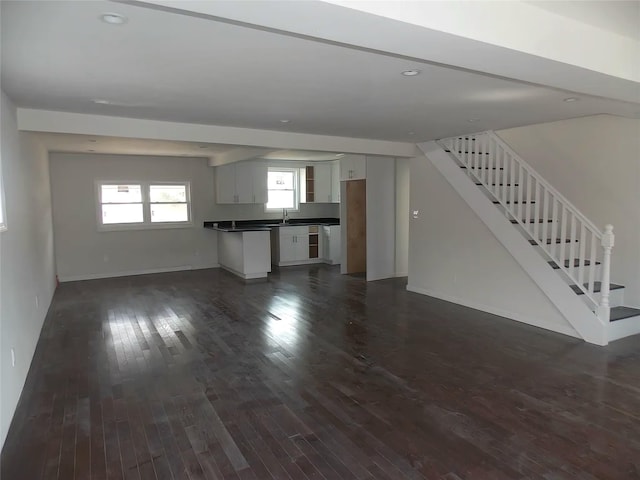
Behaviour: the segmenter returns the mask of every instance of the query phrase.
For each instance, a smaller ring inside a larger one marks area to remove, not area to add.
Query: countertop
[[[283,223],[277,220],[270,219],[258,220],[239,220],[235,222],[235,228],[232,228],[232,221],[208,221],[204,222],[204,228],[226,232],[239,232],[262,231],[270,231],[272,228],[281,227],[319,225],[340,225],[340,220],[337,218],[298,218],[294,219],[289,219],[287,223]]]

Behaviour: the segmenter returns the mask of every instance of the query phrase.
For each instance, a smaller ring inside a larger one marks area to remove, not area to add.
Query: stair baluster
[[[603,321],[609,322],[610,318],[610,307],[609,303],[610,287],[610,262],[612,249],[614,245],[615,237],[613,233],[613,226],[609,224],[605,226],[605,230],[601,240],[601,244],[604,250],[603,259],[601,294],[600,304],[597,310],[599,318]]]
[[[553,260],[555,264],[573,280],[584,294],[601,320],[608,321],[610,316],[609,298],[610,282],[610,258],[614,238],[611,225],[607,225],[604,235],[563,196],[534,170],[498,136],[493,131],[446,139],[442,141],[466,169],[466,173],[486,188],[502,207],[508,217],[514,219]],[[602,263],[602,281],[600,301],[596,301],[596,269]],[[599,240],[603,249],[601,255],[596,246]]]

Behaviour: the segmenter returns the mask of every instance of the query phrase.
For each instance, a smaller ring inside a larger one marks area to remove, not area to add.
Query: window
[[[100,228],[108,230],[134,228],[180,227],[191,223],[190,216],[190,195],[188,183],[168,183],[98,182],[97,187],[99,210],[98,215]]]
[[[297,169],[287,168],[269,168],[267,181],[268,191],[268,201],[266,205],[266,210],[280,210],[284,209],[293,210],[298,210],[298,199],[297,195],[298,179],[298,173]]]
[[[101,185],[102,225],[117,224],[121,224],[140,223],[144,222],[142,195],[142,186],[134,184],[126,184],[122,185]]]
[[[186,185],[149,185],[149,192],[151,219],[151,223],[170,222],[188,222],[189,220]]]

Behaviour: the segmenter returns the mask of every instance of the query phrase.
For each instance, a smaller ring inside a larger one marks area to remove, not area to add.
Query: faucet
[[[283,216],[282,223],[285,224],[287,223],[288,219],[287,212],[286,208],[283,208]]]

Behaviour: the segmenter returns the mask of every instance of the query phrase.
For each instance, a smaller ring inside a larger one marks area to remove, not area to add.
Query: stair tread
[[[535,246],[536,245],[538,244],[535,240],[531,239],[529,241],[530,244]],[[558,238],[555,241],[556,245],[557,244],[563,243],[562,239]],[[546,244],[549,245],[552,243],[552,240],[548,238]],[[564,243],[571,243],[571,241],[570,239],[566,239],[565,238]],[[579,240],[575,240],[576,242]]]
[[[590,266],[591,262],[589,260],[585,260],[583,264],[581,266],[579,262],[579,259],[574,259],[573,262],[573,267],[586,266]],[[560,268],[558,264],[554,261],[550,261],[548,262],[551,267],[555,269],[559,269]],[[570,260],[565,260],[564,265],[565,263],[565,268],[570,268]],[[595,264],[600,266],[600,262],[596,261]]]
[[[570,286],[574,291],[575,293],[579,295],[583,295],[584,293],[579,287],[577,284],[570,285]],[[602,283],[599,281],[595,282],[594,283],[594,293],[599,293],[601,290]],[[610,290],[614,290],[626,288],[622,285],[612,283],[610,283]],[[585,284],[586,288],[588,284]]]
[[[520,185],[516,183],[514,184],[497,184],[493,183],[495,184],[490,184],[490,186],[518,186]],[[476,185],[479,186],[483,186],[484,184],[480,182],[476,182]]]
[[[535,220],[531,219],[532,220],[522,220],[526,223],[544,223],[544,219]],[[517,220],[513,219],[509,221],[513,224],[517,224],[519,223]],[[553,221],[551,220],[547,220],[547,223],[551,223]]]
[[[611,308],[610,313],[610,321],[620,320],[636,316],[640,316],[640,309],[630,307],[620,306]]]
[[[457,153],[463,154],[461,153],[468,154],[481,154],[488,155],[491,153],[489,152],[482,152],[464,151],[458,150]]]
[[[504,168],[502,167],[497,168],[497,167],[486,168],[478,167],[470,167],[471,170],[504,170]],[[460,168],[465,169],[469,168],[468,167],[464,165],[461,165]]]

